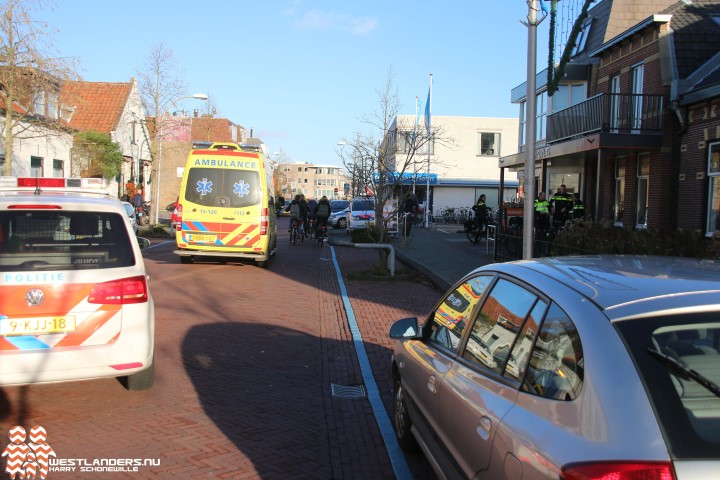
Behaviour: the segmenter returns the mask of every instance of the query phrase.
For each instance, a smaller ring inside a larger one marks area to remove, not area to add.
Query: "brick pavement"
[[[362,384],[362,377],[335,275],[330,249],[304,245],[305,257],[287,255],[274,259],[267,271],[251,266],[221,265],[183,265],[167,250],[148,255],[151,284],[201,282],[198,291],[178,295],[176,290],[155,294],[157,313],[156,385],[146,392],[123,392],[114,379],[0,389],[0,430],[13,425],[42,425],[48,430],[48,442],[67,458],[161,458],[162,466],[131,474],[92,475],[51,473],[51,480],[66,478],[156,479],[185,478],[269,479],[276,478],[357,479],[390,479],[395,477],[367,398],[338,398],[330,395],[329,384],[352,386]],[[366,269],[378,261],[378,252],[338,246],[335,251],[383,403],[391,413],[390,344],[387,334],[392,321],[407,316],[425,316],[440,295],[429,283],[349,280],[348,273]],[[229,273],[235,282],[251,279],[260,290],[277,294],[255,295],[236,288],[231,296],[221,294],[217,285]],[[408,456],[409,467],[417,480],[436,478],[421,453]],[[294,283],[292,296],[274,289],[280,275],[289,282],[299,270],[308,278]],[[271,318],[263,315],[269,300],[284,307]],[[268,365],[271,351],[281,362]],[[301,369],[287,370],[287,359]]]

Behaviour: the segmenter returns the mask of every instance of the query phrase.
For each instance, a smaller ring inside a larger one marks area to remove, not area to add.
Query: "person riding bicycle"
[[[313,213],[316,219],[315,226],[315,234],[317,238],[320,234],[320,232],[323,227],[327,227],[328,218],[331,212],[330,202],[326,196],[323,196],[319,201],[315,207]]]
[[[487,229],[488,219],[488,212],[489,208],[486,204],[486,194],[481,194],[478,199],[475,205],[473,205],[472,209],[475,214],[475,222],[479,231],[482,232]]]
[[[298,226],[298,234],[301,235],[303,234],[302,207],[301,206],[301,195],[298,194],[284,210],[290,214],[290,219],[288,232],[290,233],[292,229],[293,222],[297,222]]]
[[[301,220],[303,227],[303,232],[306,237],[307,235],[308,216],[309,210],[309,206],[304,194],[300,194],[300,199],[299,203],[301,211]]]
[[[403,210],[406,228],[405,229],[405,235],[408,234],[413,222],[411,217],[415,215],[419,208],[419,203],[416,194],[413,192],[408,195],[403,203]]]

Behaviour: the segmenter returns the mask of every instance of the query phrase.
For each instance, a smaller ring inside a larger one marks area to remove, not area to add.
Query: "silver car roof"
[[[614,319],[664,310],[687,309],[720,309],[720,262],[687,258],[656,256],[578,256],[574,257],[549,257],[498,264],[480,268],[502,271],[527,280],[545,277],[559,282],[574,290],[602,309],[609,318]],[[535,287],[544,290],[541,280],[534,280]]]

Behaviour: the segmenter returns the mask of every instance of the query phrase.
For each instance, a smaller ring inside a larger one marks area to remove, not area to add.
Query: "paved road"
[[[51,472],[48,478],[170,479],[223,478],[263,479],[286,478],[351,479],[395,478],[396,471],[367,396],[354,397],[358,386],[368,387],[357,352],[364,350],[376,383],[379,404],[389,412],[391,401],[388,328],[396,318],[426,315],[441,293],[428,282],[385,282],[350,279],[349,275],[379,261],[377,252],[346,247],[318,248],[314,243],[291,247],[281,227],[282,243],[268,270],[241,263],[181,265],[170,244],[154,247],[145,254],[157,310],[156,343],[156,385],[147,392],[127,392],[115,379],[0,389],[0,429],[7,432],[12,425],[41,425],[48,431],[48,441],[60,459],[82,459],[88,462],[123,458],[156,460],[156,464],[131,473],[73,473]],[[435,478],[422,454],[407,456],[408,471],[418,480]],[[362,349],[355,342],[337,277],[336,262],[362,339]],[[348,387],[349,396],[340,391],[333,396],[331,386]]]

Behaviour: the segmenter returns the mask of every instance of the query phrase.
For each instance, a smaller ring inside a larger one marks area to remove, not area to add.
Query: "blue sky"
[[[378,92],[384,88],[388,72],[392,70],[403,114],[415,114],[415,96],[424,104],[429,88],[429,73],[433,74],[432,115],[457,116],[518,117],[518,106],[510,103],[510,90],[526,80],[528,29],[519,22],[528,16],[526,0],[386,1],[366,0],[236,0],[174,1],[104,0],[90,4],[79,1],[58,1],[53,11],[46,10],[43,18],[58,30],[52,36],[55,50],[64,56],[77,58],[83,80],[102,82],[126,82],[136,75],[148,58],[151,48],[161,42],[172,51],[190,93],[208,93],[219,109],[218,115],[244,127],[266,143],[271,153],[282,150],[290,160],[339,165],[337,141],[354,137],[355,133],[369,134],[369,126],[360,120],[379,108]],[[538,71],[547,63],[547,19],[538,28]],[[189,111],[202,106],[186,100],[182,106]]]

